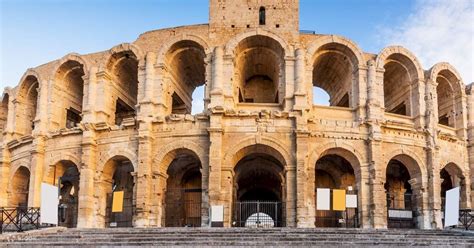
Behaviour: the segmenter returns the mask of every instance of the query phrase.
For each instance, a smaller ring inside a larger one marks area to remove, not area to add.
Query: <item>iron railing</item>
[[[387,193],[387,214],[388,228],[416,228],[417,223],[416,222],[416,204],[411,193],[405,193],[402,199],[396,198],[394,194]]]
[[[7,231],[22,232],[26,230],[36,229],[40,228],[40,208],[34,208],[18,207],[16,208],[0,208],[0,234]]]
[[[243,201],[241,202],[236,202],[234,206],[233,223],[232,223],[234,227],[257,227],[261,228],[282,227],[286,226],[285,217],[285,207],[284,203],[280,202],[260,201]]]
[[[105,222],[106,227],[131,227],[133,226],[132,219],[133,221],[134,210],[135,208],[130,198],[126,196],[123,200],[123,207],[122,212],[112,212],[112,207],[113,193],[108,193],[106,197],[107,197],[106,215]]]
[[[359,228],[359,213],[357,208],[346,208],[346,211],[324,210],[316,210],[315,215],[315,226],[318,227],[343,228]],[[346,195],[357,195],[357,190],[346,190]],[[333,198],[333,192],[331,189],[330,195],[331,203]],[[316,192],[316,200],[317,198],[317,190]]]

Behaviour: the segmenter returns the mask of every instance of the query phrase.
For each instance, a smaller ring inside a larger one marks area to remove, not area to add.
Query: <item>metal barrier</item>
[[[256,227],[260,228],[283,227],[286,225],[285,220],[285,208],[283,202],[252,201],[244,201],[242,202],[236,202],[234,207],[233,224],[234,227]]]
[[[40,208],[34,208],[18,207],[16,208],[0,208],[0,234],[6,231],[10,231],[21,232],[27,230],[36,229],[40,228]]]
[[[465,230],[469,230],[474,221],[474,211],[470,209],[460,209],[459,212],[459,221]]]
[[[414,211],[416,208],[416,204],[413,198],[411,193],[405,193],[402,199],[398,198],[393,194],[387,193],[387,222],[388,228],[416,228],[417,225],[416,220],[416,211]]]

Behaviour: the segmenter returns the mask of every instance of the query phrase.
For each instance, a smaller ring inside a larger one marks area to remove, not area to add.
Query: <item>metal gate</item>
[[[129,195],[125,194],[123,201],[123,208],[122,212],[112,212],[112,207],[113,193],[108,193],[107,196],[106,219],[106,227],[131,227],[133,226],[132,221],[134,213],[134,211],[133,213],[134,207],[132,201],[131,195]]]
[[[285,208],[283,202],[253,201],[244,201],[240,202],[236,202],[234,208],[233,222],[233,226],[238,227],[255,227],[262,228],[283,227],[286,225],[285,220]]]
[[[360,228],[359,221],[359,213],[358,208],[346,208],[345,211],[325,210],[316,210],[315,215],[315,226],[318,227],[343,228]],[[357,190],[346,190],[346,195],[358,195]],[[333,192],[331,189],[330,194],[330,199],[333,199]],[[317,191],[316,193],[316,200],[317,198]]]
[[[416,211],[414,211],[416,208],[416,203],[413,198],[411,193],[406,193],[403,195],[403,199],[397,199],[394,194],[387,193],[387,214],[388,228],[416,228],[417,224],[416,219]]]

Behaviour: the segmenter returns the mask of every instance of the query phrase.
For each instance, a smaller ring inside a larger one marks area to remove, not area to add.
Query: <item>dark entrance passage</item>
[[[166,227],[201,227],[202,205],[202,189],[201,162],[194,154],[187,150],[177,151],[177,154],[168,168],[168,174],[165,204],[166,213],[165,222]]]
[[[240,227],[261,227],[265,228],[285,226],[284,196],[283,191],[284,186],[283,165],[276,159],[270,155],[257,153],[246,156],[240,160],[235,168],[234,197],[233,226]]]
[[[133,200],[134,179],[132,174],[134,170],[132,163],[127,158],[118,156],[108,161],[103,172],[106,194],[106,206],[105,227],[132,227],[133,213],[134,209]],[[122,212],[112,212],[113,192],[123,191],[123,207]]]
[[[330,199],[333,199],[332,190],[335,189],[344,189],[348,195],[357,195],[355,174],[352,165],[344,158],[338,155],[330,154],[322,157],[316,162],[315,181],[315,189],[322,188],[331,189]],[[319,210],[316,208],[315,218],[316,216],[315,225],[317,227],[348,227],[355,228],[359,227],[358,208],[348,208],[344,211],[324,210]],[[317,191],[315,194],[317,200]]]

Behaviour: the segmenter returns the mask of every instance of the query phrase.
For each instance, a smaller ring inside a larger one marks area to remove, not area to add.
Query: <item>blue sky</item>
[[[19,0],[0,0],[0,87],[15,86],[26,69],[60,58],[69,52],[76,52],[81,54],[106,50],[120,43],[134,41],[141,33],[151,30],[182,25],[208,23],[208,0]],[[443,36],[468,37],[458,43],[458,55],[447,48],[440,60],[456,61],[455,66],[468,68],[460,71],[474,71],[473,61],[474,39],[474,21],[472,14],[473,0],[300,0],[300,29],[313,30],[318,33],[343,35],[354,41],[366,52],[377,53],[385,46],[396,43],[406,46],[419,56],[425,69],[429,69],[437,58],[422,50],[428,47],[437,52],[441,49],[435,47],[437,39],[422,41],[425,36],[422,32],[412,32],[414,28],[433,25],[432,13],[445,14],[445,18],[453,21],[453,25],[468,26],[452,34],[438,34]],[[453,27],[447,26],[438,28],[444,32],[452,32]],[[469,84],[473,79],[472,75],[462,75],[469,79],[464,82]],[[465,11],[467,15],[460,15],[459,11]]]

